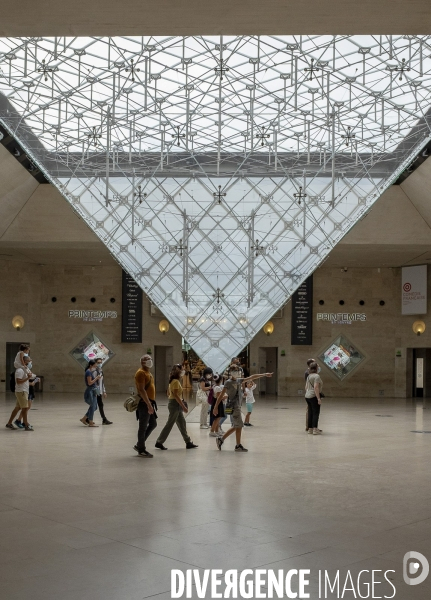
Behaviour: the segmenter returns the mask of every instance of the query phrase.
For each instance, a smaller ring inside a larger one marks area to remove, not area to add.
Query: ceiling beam
[[[145,0],[76,0],[72,2],[47,2],[43,0],[4,0],[0,28],[0,36],[62,36],[209,35],[330,34],[431,34],[431,2],[427,0],[318,0]]]

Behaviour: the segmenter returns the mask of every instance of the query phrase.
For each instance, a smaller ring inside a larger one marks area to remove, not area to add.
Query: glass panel
[[[358,366],[366,357],[343,335],[339,335],[323,353],[318,357],[341,381]]]
[[[78,363],[85,370],[89,360],[102,359],[104,366],[115,354],[101,341],[97,335],[92,332],[90,332],[86,337],[82,339],[70,353],[70,354]]]
[[[259,330],[287,301],[300,284],[321,264],[334,246],[371,207],[430,141],[431,62],[429,36],[302,36],[278,36],[63,38],[0,38],[0,119],[31,160],[57,188],[207,365],[220,372]]]

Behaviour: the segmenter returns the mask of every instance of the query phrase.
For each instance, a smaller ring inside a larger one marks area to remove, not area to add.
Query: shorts
[[[253,403],[246,403],[246,408],[248,413],[251,413],[253,408]]]
[[[16,408],[20,408],[23,409],[28,408],[28,393],[24,391],[20,392],[19,391],[15,391],[16,400],[17,400],[16,404]]]
[[[235,407],[237,408],[234,408],[232,413],[231,416],[231,423],[233,428],[242,428],[244,425],[242,418],[242,414],[241,409],[240,407]]]

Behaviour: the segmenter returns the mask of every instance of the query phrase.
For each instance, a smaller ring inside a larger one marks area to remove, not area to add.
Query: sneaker
[[[246,449],[241,445],[243,444],[240,444],[235,446],[235,452],[248,452],[248,449]]]
[[[313,434],[313,430],[311,427],[307,432],[307,433],[312,435]]]
[[[156,448],[160,449],[161,450],[166,450],[169,449],[162,444],[163,443],[157,442],[156,442],[155,447]]]
[[[219,433],[221,433],[223,435],[225,433],[223,429],[221,428],[223,427],[219,427],[219,431],[218,429]]]
[[[249,427],[254,426],[250,423],[248,423],[244,422],[244,426]]]
[[[192,442],[188,442],[186,445],[186,449],[191,449],[198,448],[198,445],[196,445]]]
[[[106,419],[102,421],[102,425],[110,425],[114,423],[109,421],[109,420]]]
[[[211,437],[218,437],[219,435],[219,433],[211,431],[209,433],[210,438]]]
[[[320,435],[322,434],[322,430],[318,429],[314,430],[313,430],[312,434],[315,435]]]
[[[222,446],[224,442],[225,441],[221,438],[223,437],[218,437],[216,441],[216,443],[218,450],[221,450]]]
[[[152,454],[145,450],[141,452],[138,452],[138,456],[140,457],[147,458],[153,458],[153,456]]]
[[[16,421],[15,419],[14,424],[18,429],[24,429],[24,425],[21,421],[17,420]]]
[[[207,425],[200,425],[200,429],[207,429],[210,427]]]
[[[16,430],[18,428],[16,427],[12,424],[6,424],[6,426],[5,427],[12,430]]]
[[[34,429],[32,425],[28,424],[27,426],[24,426],[25,431],[34,431]]]

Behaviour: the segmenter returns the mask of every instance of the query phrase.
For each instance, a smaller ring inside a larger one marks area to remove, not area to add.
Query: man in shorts
[[[266,377],[271,377],[273,373],[256,374],[246,378],[241,377],[242,373],[240,366],[235,363],[229,368],[229,377],[225,383],[223,388],[218,395],[213,411],[216,417],[218,413],[218,406],[225,394],[228,396],[226,404],[225,413],[231,415],[231,420],[232,426],[222,437],[218,437],[216,441],[217,447],[220,450],[226,438],[235,432],[236,440],[235,452],[247,452],[248,450],[243,447],[241,443],[241,434],[244,424],[242,418],[241,408],[242,400],[242,383]]]
[[[28,400],[29,388],[29,381],[36,377],[27,366],[30,362],[30,356],[24,356],[23,359],[26,369],[22,367],[17,368],[15,372],[15,387],[16,405],[11,414],[9,421],[6,425],[6,428],[13,430],[17,429],[13,423],[16,416],[21,409],[22,412],[22,417],[24,425],[24,430],[29,431],[33,431],[33,427],[28,423],[27,416],[29,408]]]

